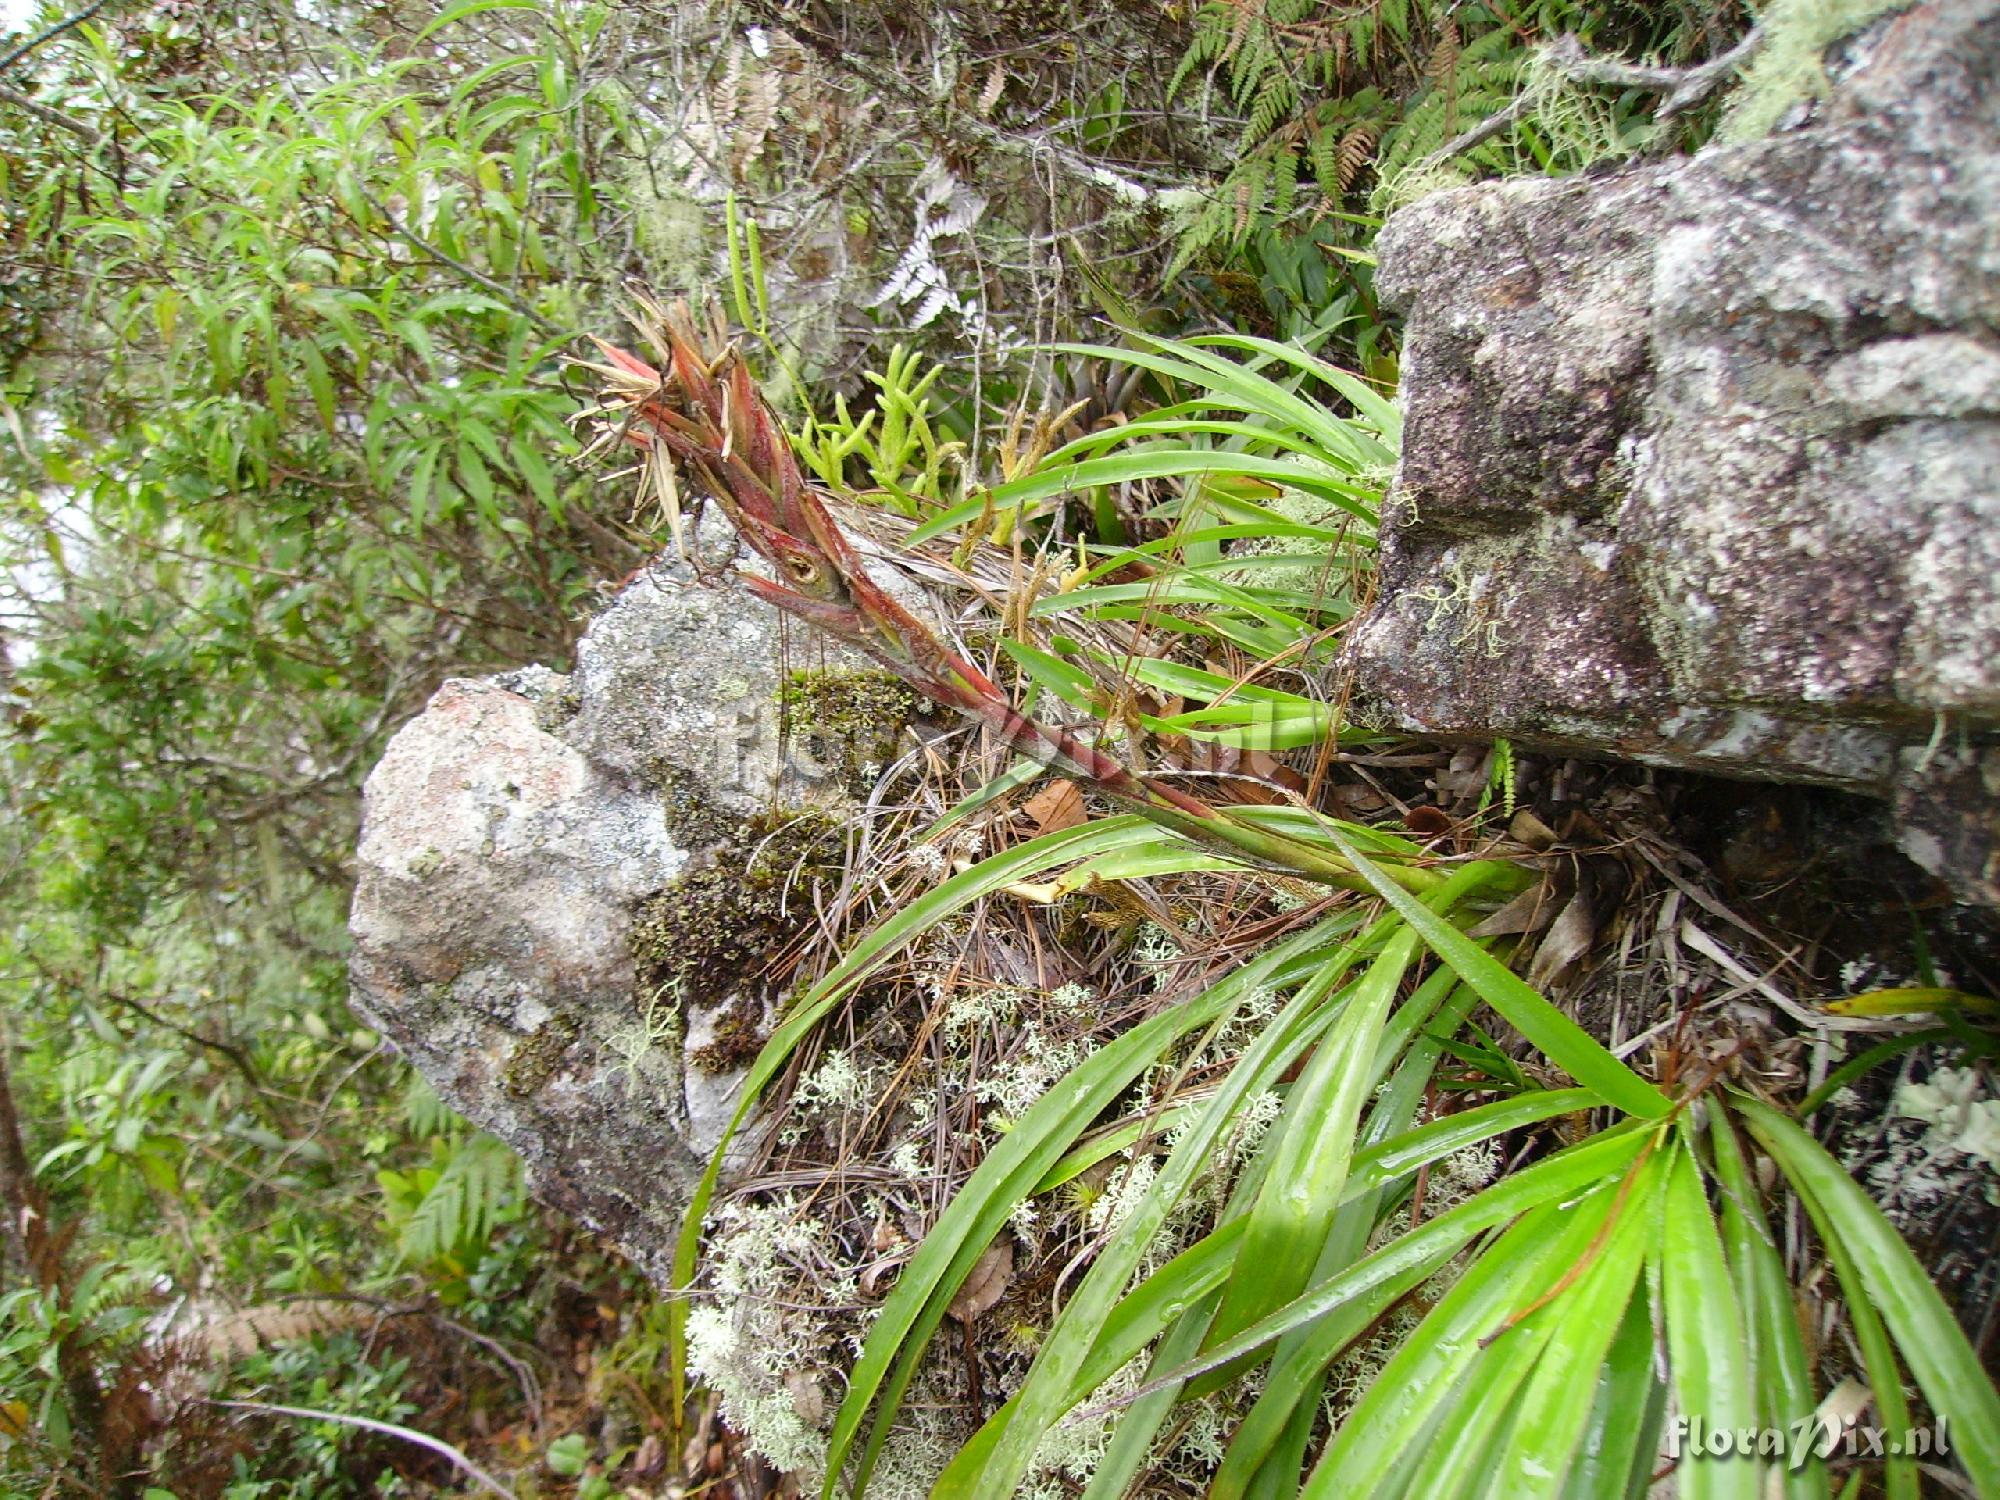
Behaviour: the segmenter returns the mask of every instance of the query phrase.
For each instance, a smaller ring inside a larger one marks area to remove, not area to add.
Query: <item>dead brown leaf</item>
[[[989,1248],[977,1261],[948,1308],[949,1315],[963,1325],[971,1323],[997,1303],[1011,1284],[1013,1269],[1013,1250],[1010,1240],[1002,1238]]]
[[[1087,818],[1082,792],[1073,780],[1057,779],[1029,798],[1023,805],[1023,809],[1042,833],[1053,833],[1082,824]]]

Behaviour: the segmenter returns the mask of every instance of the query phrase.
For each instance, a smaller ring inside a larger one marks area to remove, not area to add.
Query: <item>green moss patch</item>
[[[565,1013],[557,1013],[515,1047],[502,1073],[502,1088],[511,1097],[524,1098],[539,1091],[559,1068],[562,1058],[581,1033],[581,1026],[575,1016]]]
[[[895,675],[881,669],[793,671],[781,689],[780,698],[791,740],[824,772],[838,774],[850,784],[866,778],[876,768],[893,758],[902,730],[918,712],[919,697]]]
[[[681,1005],[713,1006],[751,986],[769,958],[808,923],[813,907],[812,884],[839,875],[844,847],[842,827],[835,818],[814,810],[759,815],[736,823],[706,864],[673,882],[638,910],[631,941],[639,990],[676,994]],[[696,1061],[720,1070],[735,1067],[742,1047],[762,1045],[753,1008],[726,1037],[722,1030]]]

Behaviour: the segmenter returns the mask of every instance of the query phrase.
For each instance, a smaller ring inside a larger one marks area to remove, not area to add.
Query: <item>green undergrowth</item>
[[[821,1436],[788,1405],[782,1447],[826,1496],[910,1493],[912,1454],[939,1454],[929,1494],[995,1500],[1024,1493],[1274,1495],[1642,1495],[1666,1451],[1668,1411],[1718,1430],[1798,1428],[1846,1372],[1872,1389],[1892,1445],[1879,1471],[1887,1494],[1915,1494],[1914,1427],[1943,1422],[1972,1488],[2000,1494],[2000,1396],[1922,1265],[1877,1206],[1788,1109],[1793,1102],[1711,1065],[1689,1037],[1620,1056],[1517,974],[1510,939],[1474,934],[1546,877],[1524,847],[1501,840],[1453,856],[1333,815],[1297,793],[1230,813],[1317,853],[1333,889],[1307,906],[1243,855],[1132,812],[1058,828],[971,861],[878,919],[789,1009],[747,1072],[742,1112],[808,1048],[822,1059],[792,1094],[802,1110],[836,1096],[881,1115],[890,1098],[824,1036],[853,1034],[867,985],[973,915],[991,928],[1007,898],[1054,902],[1171,877],[1184,894],[1209,880],[1237,893],[1207,917],[1219,955],[1166,1003],[1132,1005],[1035,1098],[1020,1100],[901,1252]],[[916,543],[1005,515],[1013,537],[1035,537],[1093,486],[1143,487],[1144,539],[1084,540],[1078,566],[1024,612],[1031,628],[1002,642],[1025,712],[1093,716],[1106,742],[1298,757],[1371,738],[1346,726],[1324,670],[1368,577],[1381,492],[1401,435],[1395,406],[1366,382],[1289,345],[1230,335],[1178,343],[1134,335],[1127,347],[1072,351],[1137,366],[1153,379],[1158,408],[1113,431],[1077,438],[1032,471],[930,517]],[[1037,1234],[1065,1183],[1101,1200],[1114,1172],[1119,1211],[1067,1246],[1060,1298],[1009,1312],[1030,1357],[1003,1365],[971,1434],[939,1423],[935,1343],[1000,1261],[1031,1282]],[[675,1357],[712,1372],[734,1300],[699,1301],[741,1276],[743,1198],[717,1198],[713,1165],[685,1224],[675,1273],[699,1299],[672,1332]],[[1842,1466],[1808,1456],[1796,1466],[1695,1455],[1676,1470],[1683,1495],[1846,1494]],[[1815,1265],[1855,1336],[1853,1360],[1809,1346],[1797,1315],[1798,1283]],[[1440,1163],[1508,1141],[1509,1165],[1450,1195],[1425,1191]],[[1294,913],[1237,942],[1227,914],[1249,890]],[[1215,1167],[1269,1095],[1280,1103],[1216,1188]],[[1477,817],[1515,796],[1513,760],[1495,756]],[[1812,1230],[1804,1260],[1771,1226],[1794,1206]],[[978,950],[962,949],[956,984],[980,984]],[[1192,1470],[1181,1441],[1193,1423],[1210,1436]],[[989,811],[994,794],[979,792],[940,827]],[[1304,521],[1277,494],[1310,496],[1325,509]],[[735,1410],[757,1441],[747,1384]]]

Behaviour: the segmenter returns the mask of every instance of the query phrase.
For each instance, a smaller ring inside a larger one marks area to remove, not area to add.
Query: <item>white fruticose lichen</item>
[[[1042,1097],[1056,1082],[1079,1066],[1093,1050],[1086,1039],[1078,1036],[1055,1037],[1037,1024],[1022,1027],[1017,1043],[1006,1058],[971,1081],[972,1092],[982,1103],[992,1106],[1009,1119],[1016,1119]]]
[[[2000,1204],[2000,1108],[1978,1070],[1946,1067],[1935,1070],[1924,1081],[1902,1081],[1873,1133],[1851,1139],[1840,1152],[1843,1163],[1862,1180],[1885,1215],[1902,1229],[1924,1221],[1947,1200],[1975,1192]],[[1843,1109],[1862,1106],[1851,1090],[1842,1090],[1834,1099]]]
[[[799,1143],[815,1126],[825,1129],[830,1137],[838,1138],[844,1125],[862,1116],[880,1095],[885,1074],[881,1062],[858,1057],[849,1049],[830,1049],[815,1069],[802,1078],[793,1093],[779,1140],[788,1145]]]
[[[793,1096],[793,1108],[819,1111],[849,1109],[870,1102],[877,1092],[876,1068],[858,1062],[851,1051],[836,1049],[828,1052],[814,1071],[801,1080]]]
[[[1021,989],[1010,987],[980,988],[969,987],[954,995],[948,1005],[939,1029],[951,1036],[959,1036],[986,1022],[1001,1026],[1011,1025],[1019,1014],[1026,995]]]
[[[835,1271],[847,1259],[828,1231],[788,1195],[767,1203],[730,1203],[716,1212],[707,1253],[714,1297],[690,1308],[687,1323],[688,1364],[693,1375],[720,1397],[723,1419],[754,1449],[779,1469],[809,1478],[824,1469],[826,1439],[818,1424],[825,1414],[800,1396],[800,1379],[825,1366],[845,1324],[836,1309],[859,1302],[852,1276]],[[802,1268],[817,1278],[827,1305],[819,1310],[787,1304]]]
[[[1151,1189],[1157,1175],[1157,1166],[1152,1154],[1142,1154],[1126,1160],[1114,1170],[1099,1193],[1089,1204],[1085,1215],[1086,1223],[1095,1234],[1108,1236],[1123,1225]]]
[[[1099,1410],[1101,1404],[1129,1393],[1139,1385],[1144,1361],[1134,1359],[1103,1383],[1086,1402],[1080,1403],[1045,1433],[1036,1451],[1033,1467],[1017,1492],[1028,1500],[1070,1500],[1077,1486],[1087,1485],[1106,1453],[1116,1420],[1116,1415]]]
[[[621,1061],[626,1094],[629,1098],[637,1092],[643,1066],[664,1048],[670,1048],[680,1040],[681,1026],[679,997],[676,986],[668,985],[659,987],[645,1002],[642,1013],[605,1038],[602,1045]]]
[[[1149,920],[1140,925],[1134,937],[1133,955],[1136,960],[1146,963],[1160,963],[1170,961],[1181,956],[1183,951],[1173,936],[1157,923]]]
[[[1940,1068],[1922,1083],[1904,1081],[1896,1091],[1892,1108],[1898,1116],[1919,1120],[1929,1125],[1919,1145],[1928,1157],[1948,1164],[1958,1157],[1970,1157],[1985,1164],[1989,1171],[2000,1172],[2000,1099],[1985,1096],[1985,1082],[1978,1071],[1970,1068]],[[1990,1198],[1994,1192],[1993,1183],[1984,1184]]]

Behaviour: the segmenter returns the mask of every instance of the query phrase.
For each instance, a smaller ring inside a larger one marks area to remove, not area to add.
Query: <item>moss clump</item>
[[[575,689],[566,687],[562,691],[537,701],[535,707],[536,726],[546,733],[554,734],[581,711],[581,696]]]
[[[869,769],[892,759],[903,727],[915,716],[920,702],[914,692],[892,673],[877,669],[795,671],[789,674],[779,696],[796,746],[803,749],[822,774],[837,774],[850,783],[872,774]]]
[[[514,1098],[524,1098],[540,1090],[558,1069],[562,1058],[581,1033],[581,1025],[573,1014],[558,1012],[515,1048],[503,1070],[501,1081],[504,1092]]]
[[[715,1018],[711,1042],[688,1053],[688,1061],[694,1067],[706,1073],[724,1073],[736,1071],[749,1065],[761,1050],[766,1039],[761,1022],[761,1007],[749,1000],[740,1000]]]
[[[738,841],[745,827],[742,818],[717,808],[705,793],[699,776],[665,759],[656,759],[643,768],[646,776],[662,793],[664,821],[676,844],[695,852]]]
[[[1720,132],[1724,139],[1741,141],[1759,138],[1768,134],[1795,103],[1827,97],[1833,89],[1824,65],[1828,48],[1888,13],[1909,8],[1910,0],[1778,0],[1761,15],[1765,41],[1745,71]]]
[[[843,844],[840,823],[822,812],[763,814],[741,822],[703,867],[683,875],[638,910],[631,942],[641,992],[656,993],[665,985],[686,1004],[711,1006],[751,984],[767,959],[807,923],[812,909],[809,884],[839,872]]]

